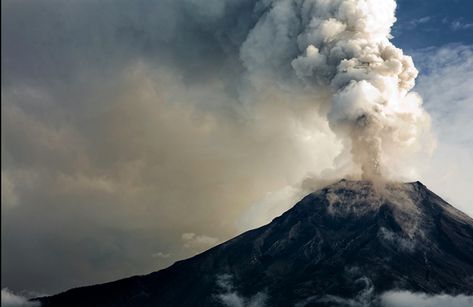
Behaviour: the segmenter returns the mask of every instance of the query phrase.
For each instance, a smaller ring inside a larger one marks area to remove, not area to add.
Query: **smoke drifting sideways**
[[[126,18],[127,25],[119,25],[118,33],[101,30],[106,38],[107,49],[119,48],[130,41],[120,41],[125,36],[139,42],[140,53],[149,59],[155,51],[161,59],[153,59],[161,67],[168,65],[181,71],[184,79],[201,73],[224,79],[223,83],[211,84],[203,91],[217,91],[224,87],[224,95],[216,99],[221,104],[235,100],[244,106],[237,113],[264,111],[255,106],[290,100],[298,112],[317,111],[312,120],[320,127],[328,121],[330,131],[319,130],[326,134],[334,132],[343,148],[335,164],[335,177],[346,176],[368,178],[384,177],[394,179],[412,174],[411,157],[422,148],[430,148],[430,118],[422,108],[422,98],[412,91],[417,73],[411,58],[390,42],[390,30],[395,21],[396,0],[346,0],[210,1],[183,0],[176,3],[160,1],[156,18],[160,21],[145,21],[145,25],[133,25],[137,17]],[[203,109],[227,109],[236,107],[218,106],[207,102]],[[86,51],[104,52],[103,48],[95,42]],[[128,55],[121,55],[110,60],[111,65],[124,65],[112,61],[121,61]],[[89,43],[78,37],[79,43]],[[121,22],[113,19],[111,24]],[[185,47],[195,51],[184,51]],[[101,37],[100,33],[92,35]]]

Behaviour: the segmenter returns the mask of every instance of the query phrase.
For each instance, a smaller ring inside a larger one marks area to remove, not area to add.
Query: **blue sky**
[[[415,49],[429,47],[440,46],[451,43],[473,44],[473,1],[469,0],[398,0],[397,21],[393,29],[394,40],[395,44],[408,51]]]
[[[437,141],[437,146],[433,153],[431,164],[423,170],[422,180],[435,191],[461,209],[473,216],[473,209],[470,205],[473,201],[473,196],[470,191],[471,182],[473,182],[473,125],[470,120],[473,116],[473,40],[473,0],[398,0],[397,17],[398,21],[393,28],[394,42],[413,58],[419,73],[415,89],[422,95],[425,107],[429,112],[432,118],[432,125]]]

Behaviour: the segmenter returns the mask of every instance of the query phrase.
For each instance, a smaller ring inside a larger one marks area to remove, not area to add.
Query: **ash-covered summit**
[[[247,232],[192,258],[178,262],[166,269],[143,276],[136,276],[110,283],[73,289],[57,295],[37,299],[45,306],[283,306],[375,306],[381,304],[379,296],[387,291],[403,290],[432,294],[473,295],[473,219],[451,206],[419,182],[377,185],[364,181],[349,181],[343,180],[306,196],[292,208],[265,226]]]

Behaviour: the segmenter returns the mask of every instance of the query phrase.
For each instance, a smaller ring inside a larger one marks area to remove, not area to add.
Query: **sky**
[[[295,85],[287,55],[294,52],[290,34],[293,27],[285,8],[258,26],[269,2],[242,1],[198,0],[116,1],[2,0],[2,286],[28,296],[54,293],[81,285],[99,283],[158,270],[224,241],[244,231],[264,224],[290,207],[306,193],[342,175],[347,162],[342,141],[326,119],[327,105],[321,103],[314,106],[313,101],[324,101],[324,89]],[[406,181],[419,180],[456,207],[473,217],[473,122],[473,10],[471,0],[398,0],[397,20],[392,30],[392,42],[412,57],[419,72],[414,90],[422,96],[424,107],[430,117],[430,129],[425,128],[425,142],[418,145],[417,152],[392,157]]]

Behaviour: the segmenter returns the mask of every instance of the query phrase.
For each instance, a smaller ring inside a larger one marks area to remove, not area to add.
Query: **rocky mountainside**
[[[307,196],[285,213],[267,225],[245,233],[192,258],[177,262],[166,269],[143,276],[136,276],[104,284],[73,289],[57,295],[37,299],[45,306],[280,306],[318,306],[377,305],[377,295],[390,290],[404,290],[434,294],[473,294],[473,220],[444,201],[419,182],[378,186],[368,182],[343,180]]]

